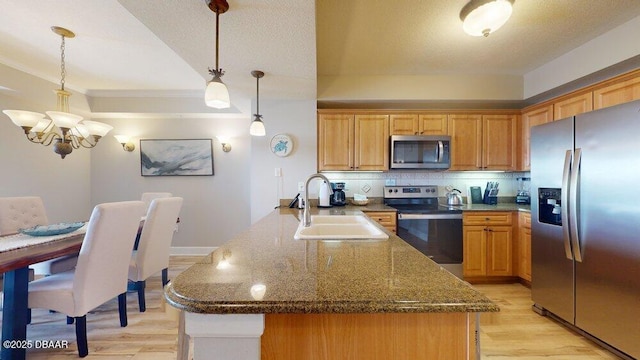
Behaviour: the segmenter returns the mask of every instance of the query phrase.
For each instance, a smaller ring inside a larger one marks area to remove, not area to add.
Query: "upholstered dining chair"
[[[168,192],[145,192],[141,194],[141,199],[145,204],[146,210],[144,211],[148,210],[152,200],[159,198],[161,198],[172,197],[172,193]]]
[[[16,233],[21,229],[28,228],[40,225],[48,225],[48,219],[46,213],[44,204],[41,198],[37,196],[25,196],[23,197],[10,197],[0,198],[0,235],[5,234]],[[69,255],[31,265],[32,272],[38,275],[49,275],[54,273],[67,271],[73,269],[77,260],[77,255]]]
[[[179,197],[167,197],[165,198],[157,198],[151,201],[146,217],[145,223],[142,229],[137,249],[132,252],[129,268],[128,278],[134,286],[129,288],[138,291],[139,309],[143,313],[146,309],[145,293],[146,279],[162,270],[162,285],[164,286],[168,281],[168,269],[170,252],[170,248],[176,224],[183,202],[183,198]]]
[[[28,308],[43,308],[57,311],[75,319],[76,334],[79,357],[88,356],[88,349],[86,327],[86,314],[90,311],[117,296],[121,327],[127,326],[126,299],[128,265],[133,244],[144,208],[144,203],[139,200],[99,204],[93,209],[79,254],[77,264],[74,270],[47,276],[29,283]]]
[[[36,196],[25,196],[23,197],[4,197],[0,198],[0,234],[4,235],[6,234],[17,233],[19,229],[27,228],[40,225],[48,225],[48,220],[43,202],[41,198]]]
[[[41,198],[36,196],[25,196],[21,197],[4,197],[0,198],[0,235],[4,235],[16,233],[21,229],[28,228],[40,225],[48,225],[48,220],[43,202]],[[3,287],[3,274],[0,274],[0,291]],[[29,270],[29,279],[33,281],[33,270]]]

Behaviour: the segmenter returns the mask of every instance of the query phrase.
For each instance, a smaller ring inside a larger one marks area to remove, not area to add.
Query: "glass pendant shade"
[[[65,128],[69,129],[74,127],[84,118],[81,116],[65,112],[55,111],[47,111],[46,113],[52,120],[57,127],[61,128]]]
[[[474,36],[483,36],[487,37],[489,34],[494,32],[504,25],[510,17],[512,13],[512,4],[513,0],[494,0],[490,1],[482,0],[481,1],[473,0],[463,8],[460,16],[463,21],[463,30],[468,34]]]
[[[225,84],[221,80],[220,78],[215,78],[208,82],[205,93],[205,102],[207,106],[219,109],[230,108],[230,99],[228,90]]]
[[[255,136],[265,136],[266,134],[266,130],[263,121],[259,118],[261,117],[256,115],[250,126],[250,135]]]
[[[106,135],[110,131],[114,128],[112,126],[104,123],[88,120],[84,120],[81,124],[88,132],[91,135],[102,137]]]
[[[31,128],[35,127],[38,123],[44,119],[45,115],[43,114],[29,111],[17,110],[3,110],[3,113],[7,115],[12,121],[16,125],[22,127],[27,127]]]
[[[31,130],[31,132],[38,133],[42,133],[53,123],[48,119],[43,119],[34,126]]]

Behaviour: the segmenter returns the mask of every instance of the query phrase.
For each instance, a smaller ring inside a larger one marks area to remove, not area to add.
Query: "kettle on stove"
[[[454,206],[459,205],[463,205],[461,195],[461,191],[457,189],[453,188],[446,194],[447,198],[447,205],[452,205]]]

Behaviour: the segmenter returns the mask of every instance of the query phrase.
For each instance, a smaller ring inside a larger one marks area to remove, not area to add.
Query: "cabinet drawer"
[[[511,212],[464,212],[463,215],[463,225],[512,225],[512,216]]]
[[[396,231],[396,212],[391,211],[375,212],[365,211],[365,213],[368,217],[382,225],[395,233]]]

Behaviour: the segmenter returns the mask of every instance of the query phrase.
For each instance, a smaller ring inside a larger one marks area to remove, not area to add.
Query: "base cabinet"
[[[320,360],[348,359],[353,360],[384,359],[480,359],[476,336],[476,313],[370,313],[366,314],[265,314],[265,329],[261,339],[261,360],[297,360],[301,359]]]
[[[377,222],[395,234],[397,231],[397,213],[394,211],[363,211],[368,217]]]
[[[463,277],[470,278],[513,277],[514,273],[512,212],[471,212],[463,214]]]
[[[529,282],[532,282],[531,271],[531,213],[519,213],[519,234],[518,239],[519,261],[518,276],[523,279]]]

